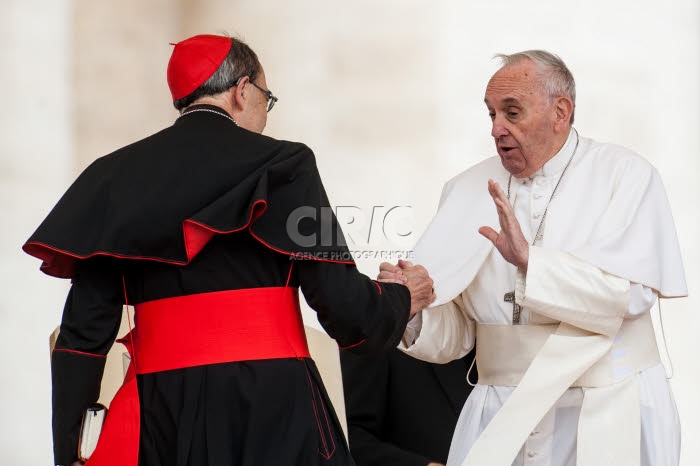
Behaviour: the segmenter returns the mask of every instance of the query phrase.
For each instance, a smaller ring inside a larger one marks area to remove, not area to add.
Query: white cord
[[[476,359],[476,357],[474,357],[468,371],[466,379],[468,384],[472,387],[474,387],[477,385],[473,383],[472,383],[470,379],[470,376],[472,369],[474,366]]]

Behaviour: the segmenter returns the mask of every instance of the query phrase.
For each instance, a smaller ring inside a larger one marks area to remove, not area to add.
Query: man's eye
[[[489,116],[491,120],[494,120],[495,118],[495,113],[491,113],[493,112],[489,113]]]
[[[507,113],[507,114],[509,118],[516,118],[519,114],[520,113],[515,111],[511,111]]]

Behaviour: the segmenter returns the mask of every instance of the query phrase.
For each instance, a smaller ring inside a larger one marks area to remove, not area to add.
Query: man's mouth
[[[500,149],[503,154],[508,155],[512,150],[516,149],[516,147],[510,146],[500,146]]]

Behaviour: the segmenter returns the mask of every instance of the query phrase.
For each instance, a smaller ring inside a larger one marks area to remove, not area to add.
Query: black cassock
[[[74,280],[65,305],[60,333],[52,359],[54,452],[57,465],[75,461],[80,420],[85,407],[98,398],[105,357],[117,334],[125,297],[130,305],[171,297],[218,291],[287,286],[300,288],[328,334],[349,351],[363,353],[387,350],[397,345],[409,316],[410,294],[405,286],[373,282],[356,270],[334,217],[320,211],[329,204],[311,151],[302,144],[276,140],[236,127],[230,120],[205,110],[184,115],[171,127],[95,161],[80,176],[25,245],[25,251],[44,260],[42,271]],[[343,465],[352,463],[342,431],[312,359],[284,358],[214,364],[137,375],[141,411],[139,465]],[[305,205],[315,210],[316,222],[310,215],[293,225],[301,236],[317,240],[299,245],[288,233],[287,219],[294,210]],[[214,106],[194,107],[224,113]]]
[[[382,355],[360,355],[344,351],[340,353],[350,449],[358,466],[425,466],[431,462],[446,464],[447,458],[454,430],[463,406],[472,389],[467,379],[475,354],[474,349],[464,357],[445,364],[435,364],[415,359],[399,350],[395,349]],[[472,368],[471,379],[477,380],[476,368]]]

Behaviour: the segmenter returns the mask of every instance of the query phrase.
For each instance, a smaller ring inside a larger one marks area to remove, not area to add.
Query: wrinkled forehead
[[[540,92],[537,87],[538,78],[537,73],[537,65],[533,62],[528,61],[504,67],[498,70],[492,77],[487,85],[484,99],[487,105],[494,105],[515,99],[521,101],[531,101],[542,97]]]

